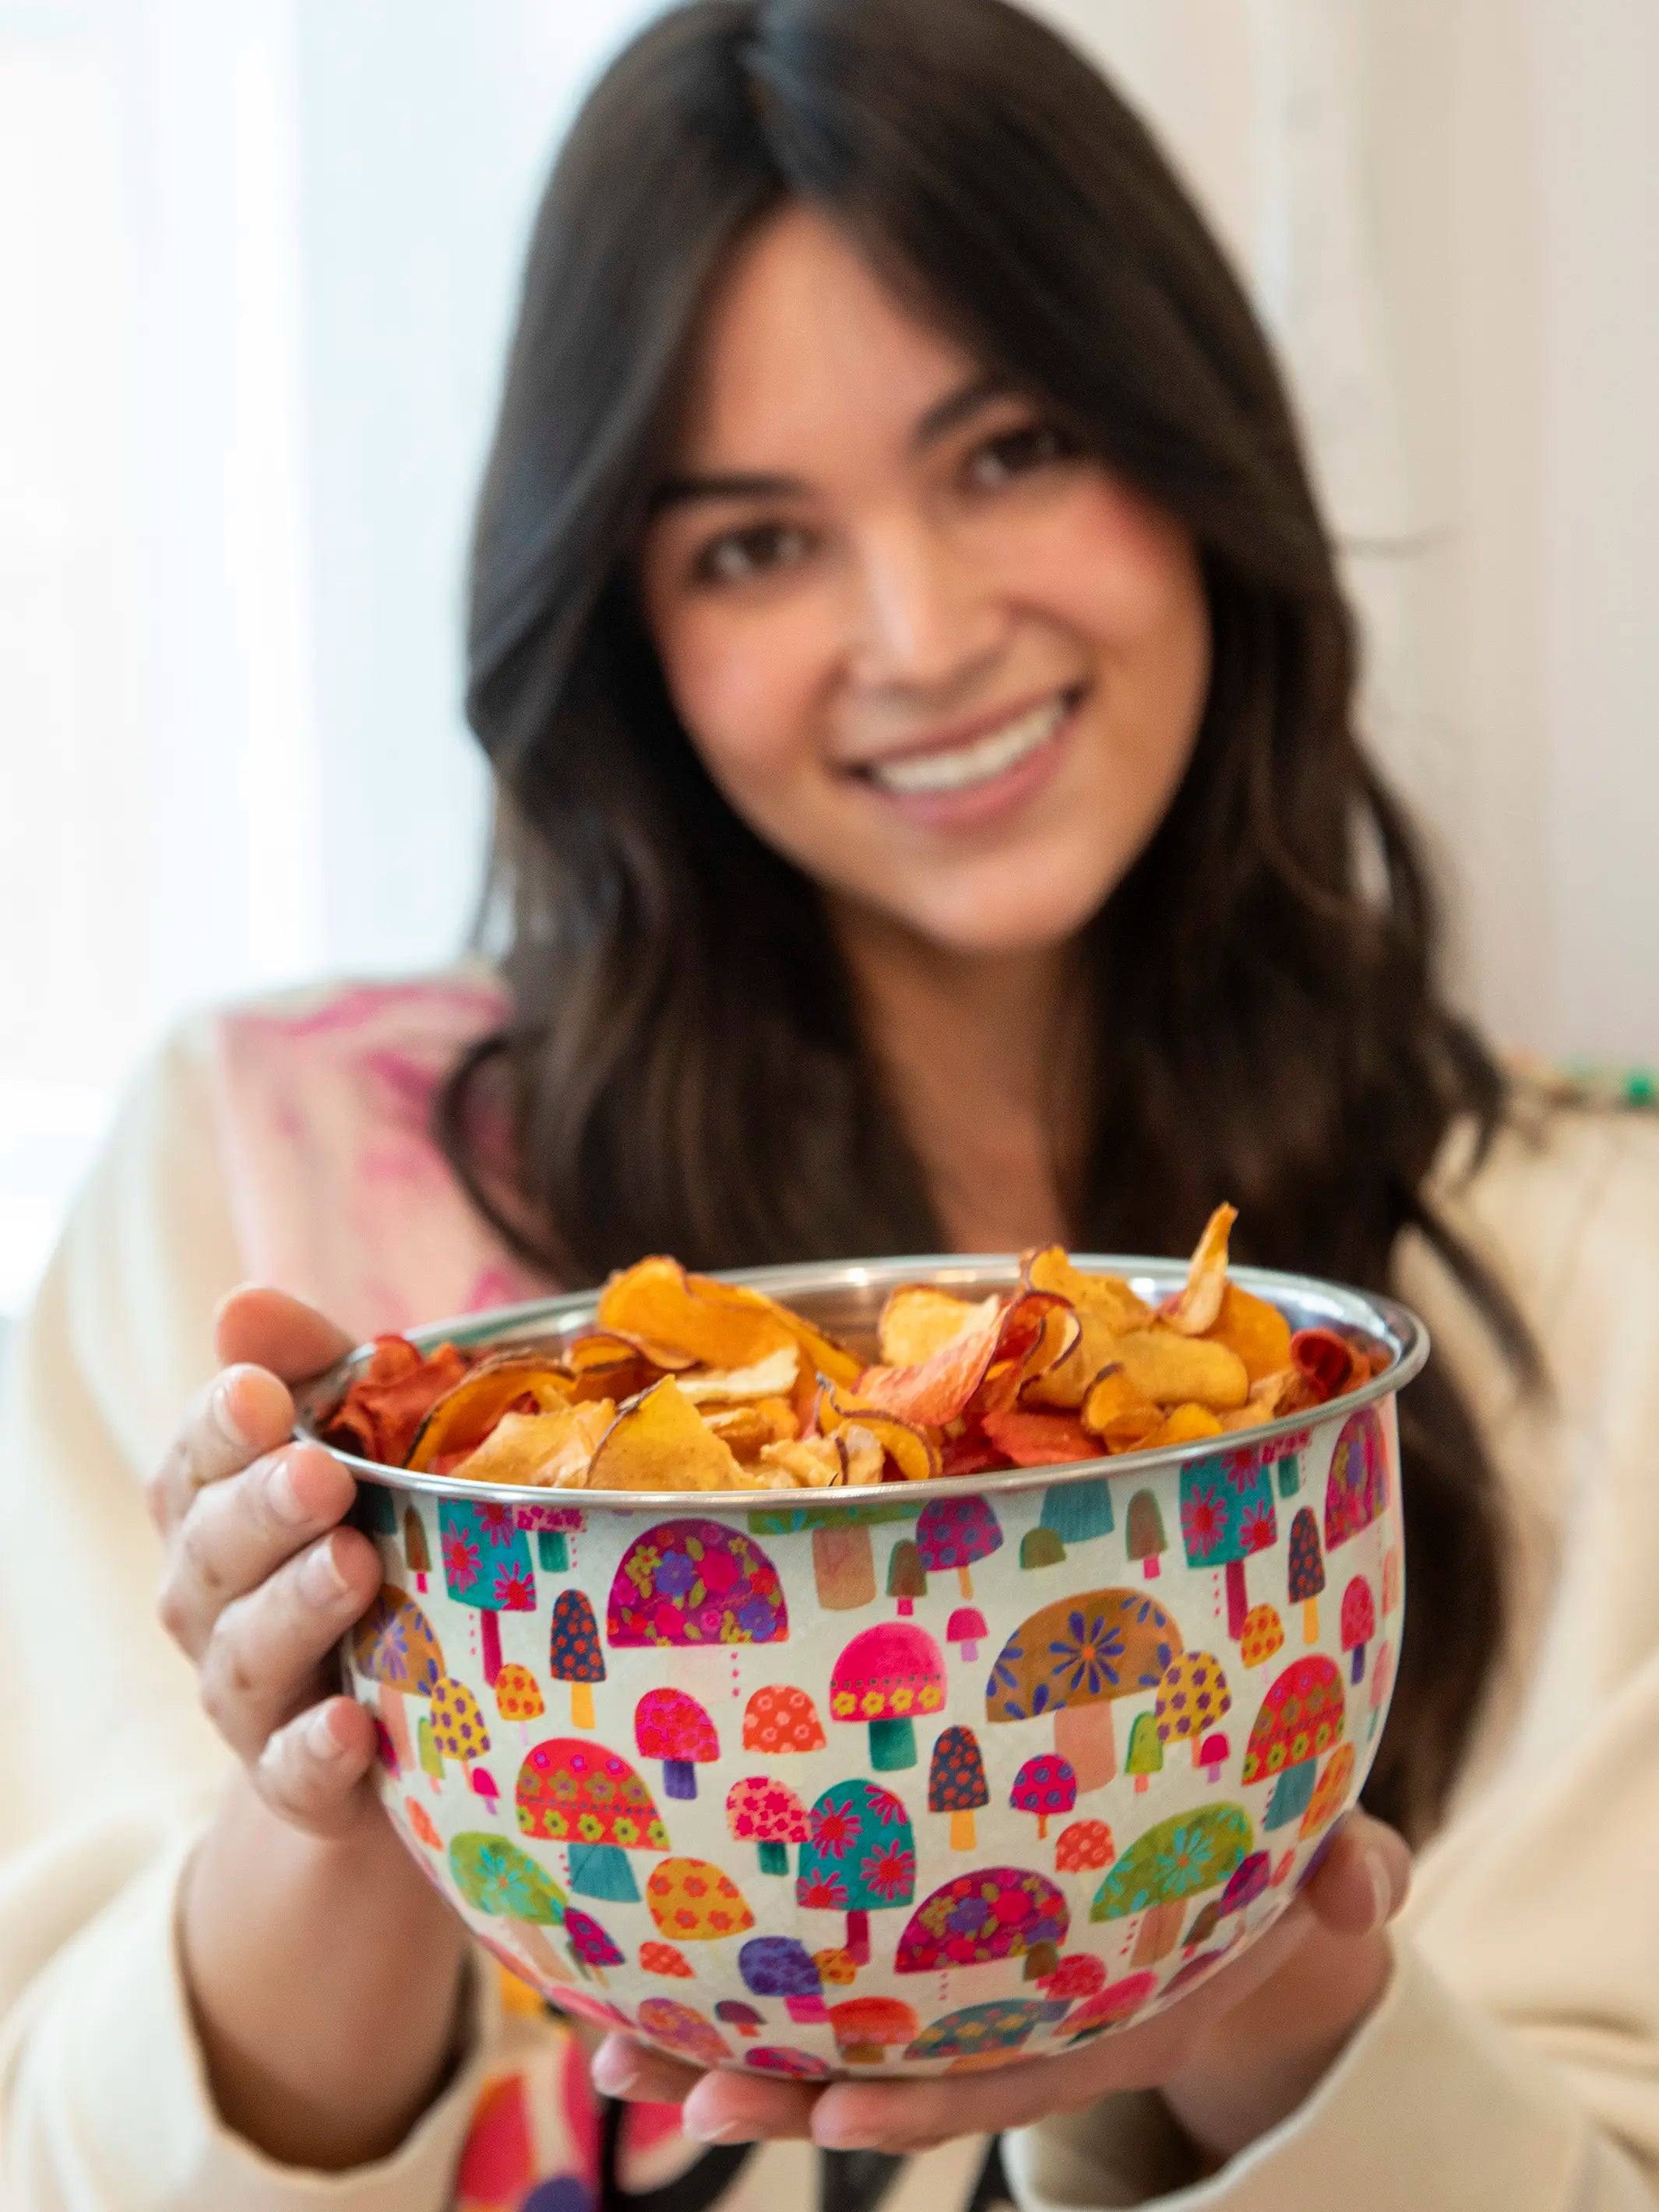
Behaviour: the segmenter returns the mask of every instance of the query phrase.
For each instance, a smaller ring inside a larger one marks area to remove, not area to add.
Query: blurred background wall
[[[326,970],[406,970],[449,958],[465,927],[484,830],[483,787],[459,714],[461,560],[528,219],[553,143],[592,73],[655,0],[0,0],[0,1314],[21,1298],[70,1185],[132,1060],[185,1008]],[[1659,673],[1652,649],[1659,392],[1659,167],[1646,94],[1659,76],[1659,10],[1591,0],[1035,0],[1141,103],[1218,222],[1285,352],[1366,629],[1374,742],[1434,836],[1454,905],[1459,989],[1501,1039],[1564,1056],[1652,1058],[1659,1045]]]

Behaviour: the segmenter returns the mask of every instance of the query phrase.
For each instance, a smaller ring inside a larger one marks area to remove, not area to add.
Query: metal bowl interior
[[[1017,1255],[933,1255],[725,1271],[720,1279],[762,1290],[873,1360],[878,1316],[889,1292],[902,1285],[926,1282],[970,1299],[1013,1287],[1020,1274]],[[1342,1398],[1346,1411],[1391,1396],[1419,1371],[1429,1355],[1429,1334],[1416,1316],[1394,1300],[1307,1276],[1239,1267],[1229,1272],[1238,1285],[1276,1305],[1294,1329],[1318,1326],[1359,1330],[1387,1348],[1390,1364],[1368,1384]],[[532,1345],[556,1350],[592,1325],[600,1292],[591,1290],[434,1322],[408,1334],[424,1351],[448,1340],[465,1351]],[[1075,1462],[939,1480],[927,1486],[929,1496],[978,1495],[990,1486],[1011,1492],[1179,1463],[1214,1450],[1213,1442],[1204,1442]],[[611,1511],[658,1513],[672,1507],[775,1506],[792,1494],[763,1490],[629,1492],[582,1491],[581,1498]],[[296,1393],[296,1433],[317,1441],[351,1380],[373,1353],[365,1345]],[[1082,1269],[1123,1275],[1140,1296],[1153,1304],[1185,1281],[1185,1261],[1076,1252],[1071,1257]],[[522,1501],[525,1489],[398,1469],[398,1486],[432,1495]],[[1306,1426],[1308,1414],[1300,1412],[1248,1431],[1251,1443],[1265,1443]],[[867,1501],[867,1491],[811,1492],[814,1510]],[[353,1470],[385,1480],[386,1468],[331,1446]]]

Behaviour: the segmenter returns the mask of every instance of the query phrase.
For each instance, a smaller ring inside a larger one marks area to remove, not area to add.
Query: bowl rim
[[[1340,1408],[1343,1418],[1393,1396],[1420,1371],[1431,1353],[1430,1333],[1419,1316],[1396,1299],[1309,1275],[1252,1267],[1229,1268],[1229,1279],[1272,1302],[1276,1291],[1319,1314],[1322,1322],[1357,1328],[1386,1343],[1395,1356],[1379,1376],[1334,1400],[1236,1432],[1237,1444],[1213,1438],[1082,1461],[994,1470],[914,1483],[813,1489],[586,1490],[471,1480],[385,1465],[330,1444],[324,1446],[359,1479],[435,1498],[635,1514],[811,1515],[801,1527],[823,1526],[823,1518],[896,1503],[898,1494],[947,1498],[1048,1488],[1107,1476],[1140,1475],[1303,1433]],[[981,1284],[985,1290],[1014,1287],[1021,1271],[1018,1254],[938,1254],[702,1271],[716,1279],[763,1291],[779,1298],[833,1288],[893,1288],[915,1281],[942,1288]],[[422,1352],[448,1340],[460,1349],[592,1320],[604,1286],[463,1314],[400,1332]],[[295,1436],[303,1442],[323,1443],[315,1422],[374,1352],[372,1341],[357,1346],[328,1370],[296,1388]],[[1162,1294],[1187,1280],[1187,1260],[1075,1251],[1067,1256],[1085,1271],[1116,1273]]]

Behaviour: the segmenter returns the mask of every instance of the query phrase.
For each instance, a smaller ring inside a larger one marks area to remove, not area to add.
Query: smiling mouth
[[[859,772],[878,788],[902,797],[953,794],[991,781],[1012,770],[1053,739],[1082,695],[1080,689],[1072,689],[964,744],[868,763]]]

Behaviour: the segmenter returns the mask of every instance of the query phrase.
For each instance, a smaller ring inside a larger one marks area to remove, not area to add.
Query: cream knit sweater
[[[226,1758],[154,1613],[161,1559],[139,1485],[211,1361],[208,1320],[223,1291],[251,1275],[280,1281],[364,1334],[534,1290],[474,1222],[422,1133],[430,1079],[493,1005],[477,978],[379,990],[319,992],[192,1024],[164,1050],[134,1090],[15,1345],[0,1458],[0,2206],[11,2212],[436,2212],[455,2203],[455,2171],[481,2084],[532,2024],[503,2018],[491,1979],[480,1978],[469,2062],[392,2159],[343,2177],[280,2169],[228,2133],[208,2096],[174,1963],[172,1908],[179,1868],[224,1773]],[[1553,1403],[1521,1404],[1454,1290],[1421,1250],[1403,1254],[1400,1285],[1471,1395],[1506,1480],[1516,1528],[1519,1632],[1480,1726],[1448,1823],[1420,1857],[1386,1999],[1299,2112],[1214,2175],[1200,2180],[1155,2094],[1119,2098],[1009,2139],[1005,2154],[1024,2212],[1152,2203],[1191,2212],[1651,2212],[1659,2203],[1659,1124],[1635,1116],[1556,1111],[1505,1137],[1469,1187],[1444,1176],[1452,1218],[1514,1291],[1549,1352]]]

